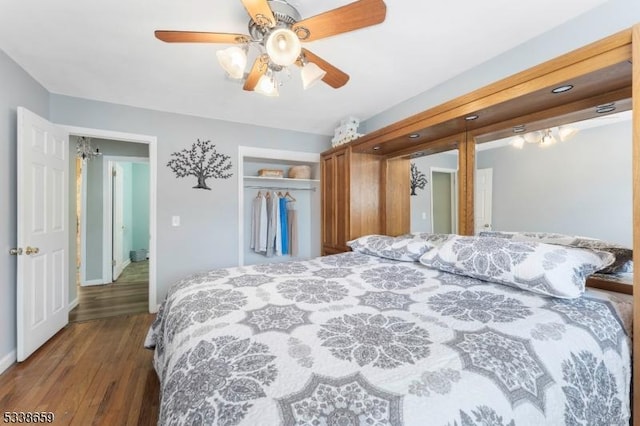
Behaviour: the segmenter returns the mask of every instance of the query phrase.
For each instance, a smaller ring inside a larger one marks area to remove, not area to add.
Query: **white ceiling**
[[[280,98],[270,98],[242,90],[241,83],[227,79],[215,58],[215,51],[225,45],[165,44],[153,36],[153,30],[164,29],[247,33],[248,16],[239,0],[0,0],[0,47],[50,92],[60,94],[152,109],[285,129],[330,135],[340,119],[352,115],[364,120],[479,64],[604,2],[600,0],[453,0],[445,1],[387,0],[387,18],[383,24],[302,45],[352,76],[346,86],[337,90],[320,83],[306,91],[302,90],[298,70],[293,68],[291,80],[280,89]],[[291,0],[304,19],[351,2],[346,0]]]

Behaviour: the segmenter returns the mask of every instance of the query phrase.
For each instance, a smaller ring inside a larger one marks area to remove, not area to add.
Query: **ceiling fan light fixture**
[[[578,129],[573,127],[560,126],[559,128],[558,126],[558,134],[560,141],[564,142],[570,139],[576,135],[578,131]]]
[[[245,69],[247,62],[247,55],[246,50],[236,46],[233,46],[226,49],[216,51],[216,55],[220,65],[231,78],[235,79],[239,79],[243,78]]]
[[[551,129],[547,129],[544,133],[544,135],[541,139],[540,141],[540,145],[544,147],[549,146],[555,143],[556,141],[555,137],[552,134]]]
[[[291,30],[287,28],[279,28],[270,32],[265,42],[265,49],[272,62],[281,66],[288,66],[293,64],[299,57],[302,49],[300,41],[296,34]]]
[[[528,143],[536,143],[540,142],[542,138],[545,135],[540,131],[535,131],[524,134],[523,139]]]
[[[523,136],[521,135],[517,135],[512,139],[511,144],[514,147],[518,149],[523,149],[525,142],[525,140]]]
[[[260,77],[260,78],[254,90],[256,92],[269,97],[279,97],[279,92],[276,83],[273,77],[269,75],[265,74]]]
[[[326,71],[322,69],[316,64],[312,62],[307,62],[303,67],[301,71],[301,76],[304,90],[308,89],[314,85],[319,81],[326,75]]]

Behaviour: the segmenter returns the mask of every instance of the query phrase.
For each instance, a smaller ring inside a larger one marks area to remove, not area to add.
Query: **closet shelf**
[[[306,179],[284,178],[265,177],[253,176],[245,176],[242,178],[246,181],[251,181],[258,182],[256,181],[265,182],[288,182],[286,183],[295,182],[308,183],[315,184],[321,181],[318,179]]]

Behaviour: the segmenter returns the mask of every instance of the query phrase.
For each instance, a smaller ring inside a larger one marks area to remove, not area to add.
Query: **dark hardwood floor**
[[[147,331],[155,316],[151,314],[141,314],[115,317],[100,320],[69,324],[28,359],[22,363],[13,365],[0,376],[0,406],[3,412],[12,411],[32,412],[37,411],[54,412],[56,425],[156,425],[158,416],[159,386],[157,377],[152,365],[153,352],[142,347]]]
[[[68,313],[70,322],[84,321],[131,314],[148,313],[148,288],[149,284],[148,277],[148,260],[139,262],[133,262],[128,265],[117,280],[111,284],[91,286],[78,287],[78,306]]]

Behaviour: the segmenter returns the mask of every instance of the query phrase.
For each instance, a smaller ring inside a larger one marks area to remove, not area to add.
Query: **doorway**
[[[110,155],[115,153],[122,154],[148,155],[148,147],[121,141],[97,140],[104,155],[82,162],[85,177],[77,203],[80,214],[77,221],[84,223],[80,228],[80,240],[84,242],[84,250],[78,249],[83,280],[77,285],[78,306],[70,312],[70,321],[82,321],[118,315],[148,313],[149,283],[148,253],[149,249],[149,157]]]
[[[78,255],[72,252],[73,260],[70,266],[75,267],[79,258],[78,279],[85,285],[79,286],[71,282],[72,291],[69,306],[71,321],[76,307],[100,300],[107,306],[97,313],[100,317],[127,314],[127,309],[133,308],[140,312],[157,312],[155,260],[156,188],[156,166],[157,150],[156,137],[82,128],[68,127],[73,152],[77,136],[91,137],[104,155],[90,161],[98,161],[101,165],[97,173],[103,177],[107,172],[109,160],[115,161],[120,160],[120,151],[109,149],[109,144],[125,143],[133,147],[133,151],[125,152],[123,156],[128,163],[123,166],[132,175],[136,172],[136,178],[140,177],[139,171],[133,171],[143,165],[147,192],[141,196],[126,195],[127,190],[121,190],[124,196],[123,204],[129,203],[129,217],[125,214],[124,219],[126,231],[134,232],[126,222],[132,219],[133,212],[141,213],[145,216],[147,224],[145,230],[136,234],[137,241],[144,239],[147,246],[141,247],[132,243],[121,247],[122,273],[115,281],[111,262],[105,267],[104,253],[109,253],[108,259],[113,259],[112,211],[110,193],[103,190],[104,182],[100,181],[100,189],[89,189],[87,174],[89,167],[78,166],[74,161],[74,170],[78,175],[76,190],[73,195],[86,191],[87,197],[78,196],[79,202],[76,208],[69,209],[71,213],[77,213],[69,221],[71,227],[76,224],[80,232],[71,239],[72,249],[77,247]],[[89,207],[94,204],[100,206],[101,212],[97,221],[85,216]],[[86,241],[87,234],[98,232],[102,237],[109,231],[109,238],[101,238]],[[137,284],[127,288],[126,295],[117,293],[124,288],[120,283],[125,281]],[[136,262],[131,261],[133,249],[137,250]],[[141,200],[147,201],[144,209],[138,208]],[[84,316],[75,318],[76,321],[90,319]],[[106,232],[105,220],[110,224]],[[138,255],[144,247],[144,256]],[[136,205],[131,207],[132,199]],[[133,238],[130,234],[129,242]]]
[[[457,170],[440,168],[431,168],[431,183],[432,188],[431,195],[431,202],[432,232],[450,234],[457,232]]]
[[[492,192],[493,170],[492,168],[476,169],[474,201],[475,207],[474,218],[475,230],[475,234],[484,231],[492,231]]]

